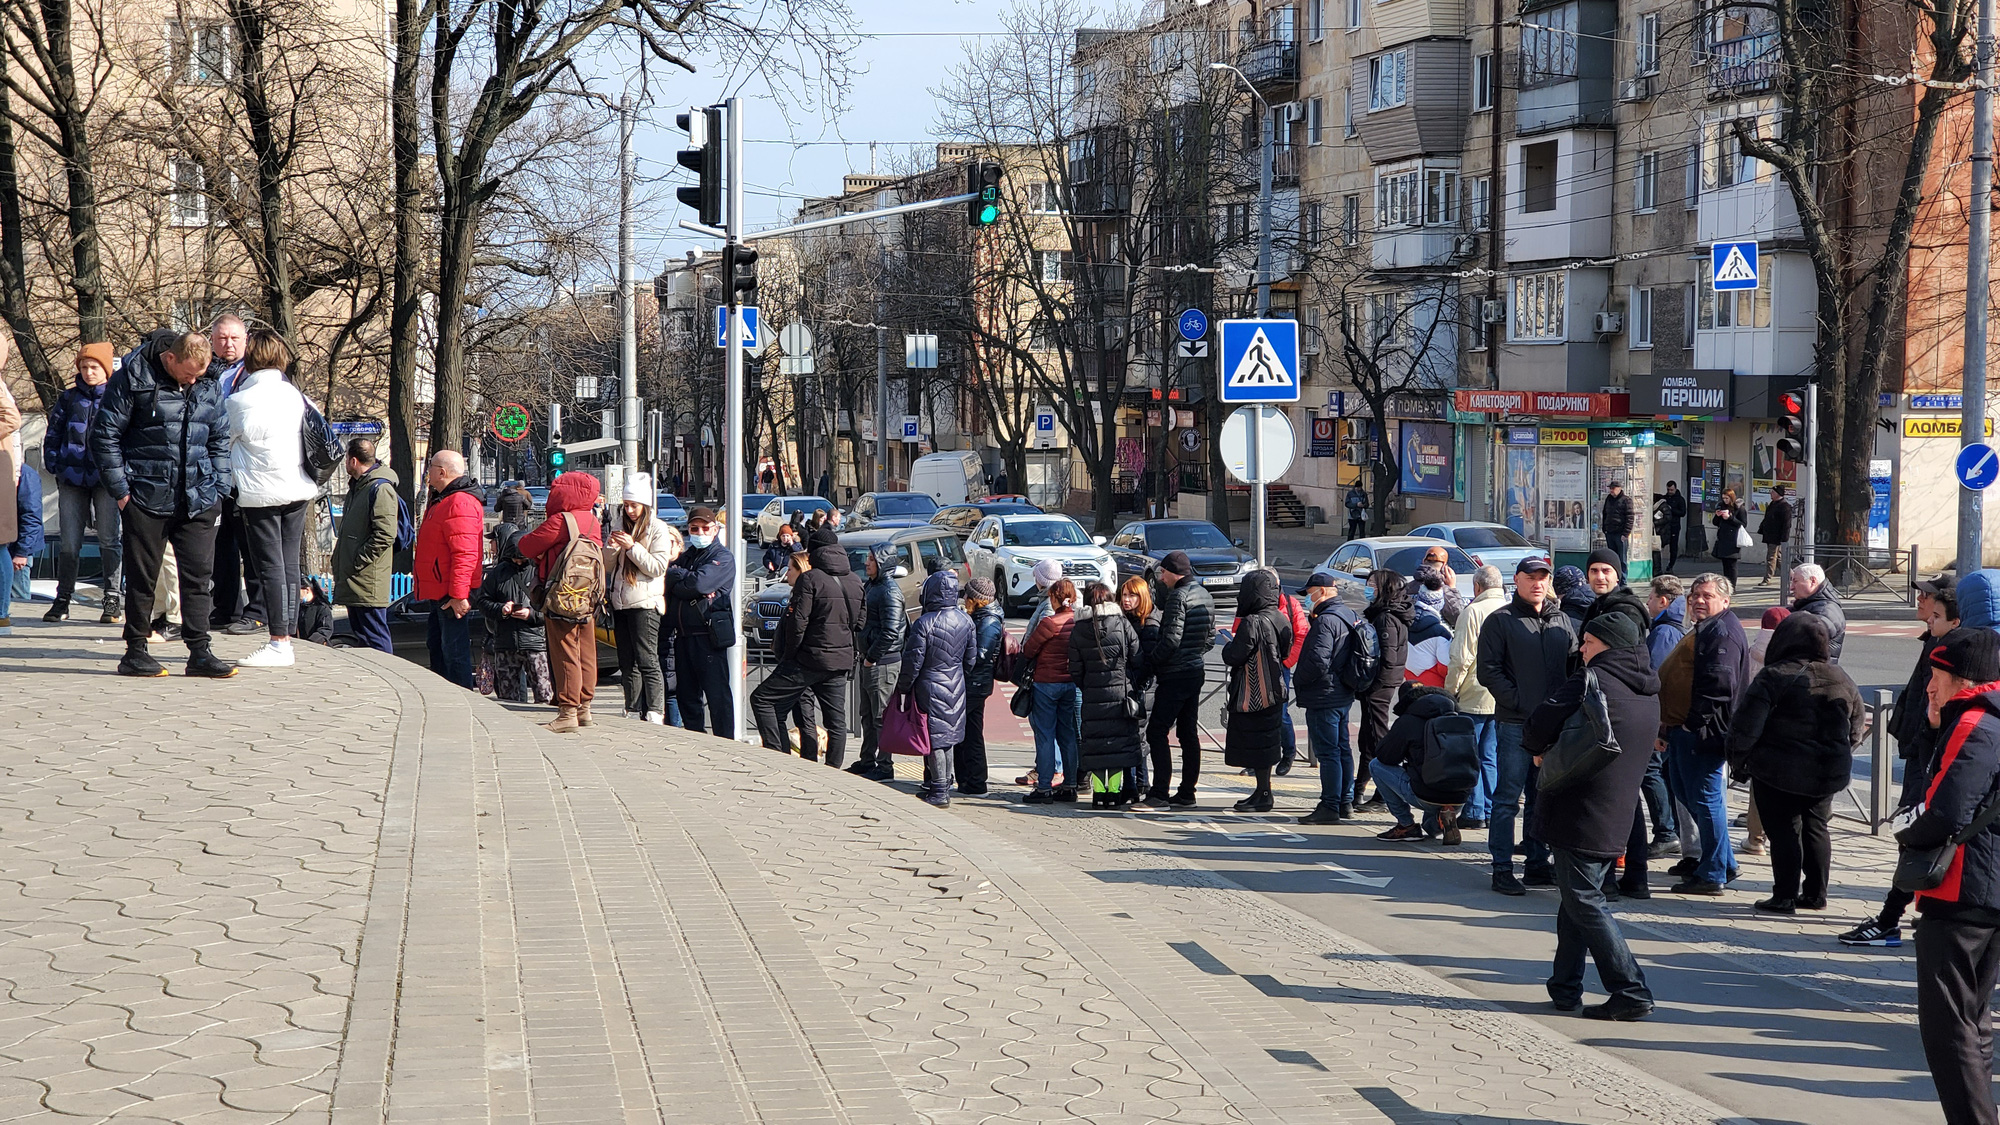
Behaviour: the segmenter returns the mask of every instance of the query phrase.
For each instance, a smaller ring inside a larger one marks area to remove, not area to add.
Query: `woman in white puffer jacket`
[[[665,723],[666,689],[658,654],[658,631],[665,608],[665,572],[678,552],[673,542],[673,528],[657,517],[655,488],[649,474],[636,473],[625,479],[622,505],[606,538],[604,564],[607,595],[613,614],[626,716],[658,724]]]
[[[232,478],[243,520],[246,560],[269,620],[269,644],[237,662],[243,667],[284,667],[295,663],[291,642],[298,610],[301,581],[300,547],[307,507],[320,490],[305,470],[302,431],[306,402],[300,391],[286,380],[284,372],[293,359],[288,347],[277,333],[261,328],[249,334],[243,374],[226,402],[231,441]]]

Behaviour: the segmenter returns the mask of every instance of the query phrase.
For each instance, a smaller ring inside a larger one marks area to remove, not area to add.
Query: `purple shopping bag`
[[[880,745],[892,755],[928,756],[932,750],[927,714],[916,704],[912,694],[901,693],[892,697],[884,714],[879,739]]]

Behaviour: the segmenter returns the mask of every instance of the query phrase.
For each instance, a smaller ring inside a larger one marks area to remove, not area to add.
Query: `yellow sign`
[[[1909,438],[1958,438],[1961,434],[1961,418],[1948,416],[1906,416],[1903,420],[1903,434]],[[1985,436],[1992,437],[1994,432],[1993,420],[1989,417],[1985,422]]]
[[[1587,446],[1589,442],[1589,430],[1585,428],[1556,428],[1544,427],[1539,430],[1538,443],[1544,446]]]

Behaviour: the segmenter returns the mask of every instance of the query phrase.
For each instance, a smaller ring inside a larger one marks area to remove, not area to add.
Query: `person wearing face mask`
[[[734,703],[729,681],[728,648],[718,646],[710,625],[711,615],[734,622],[736,560],[721,539],[714,510],[702,505],[689,511],[686,549],[667,572],[666,596],[675,618],[676,652],[679,704],[685,729],[699,733],[710,732],[724,738],[735,738]]]
[[[618,523],[608,538],[605,561],[606,592],[613,614],[626,717],[656,724],[665,723],[666,695],[658,654],[658,633],[661,615],[665,611],[664,576],[672,559],[666,523],[654,513],[655,493],[650,475],[637,472],[626,479]]]
[[[49,415],[43,449],[44,470],[57,481],[61,540],[58,557],[56,599],[43,620],[53,622],[67,619],[76,581],[86,525],[94,519],[98,537],[102,600],[101,624],[122,621],[122,562],[121,523],[116,500],[104,485],[88,446],[88,432],[102,402],[114,363],[113,350],[109,343],[90,343],[79,348],[73,387],[66,389]]]

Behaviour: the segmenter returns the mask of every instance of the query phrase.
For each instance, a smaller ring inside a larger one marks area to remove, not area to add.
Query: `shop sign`
[[[1650,430],[1610,429],[1610,428],[1592,430],[1590,443],[1593,447],[1608,448],[1641,448],[1654,446],[1656,442],[1656,433]]]
[[[1921,393],[1909,395],[1909,409],[1925,411],[1958,411],[1962,409],[1963,395],[1958,393]]]
[[[1386,413],[1390,417],[1401,419],[1442,421],[1447,419],[1450,404],[1442,397],[1409,393],[1394,393],[1389,396]]]
[[[1594,417],[1609,417],[1611,395],[1597,393],[1546,392],[1531,392],[1530,412],[1537,414],[1567,414]]]
[[[1732,371],[1703,369],[1632,375],[1629,379],[1632,413],[1636,415],[1693,416],[1727,416],[1731,414],[1735,377]]]
[[[1539,441],[1537,428],[1532,426],[1513,426],[1506,429],[1505,443],[1509,445],[1524,446],[1532,446],[1537,445]]]
[[[1311,434],[1308,452],[1308,457],[1338,457],[1338,421],[1334,418],[1314,418],[1311,422]]]
[[[1453,428],[1446,423],[1406,422],[1401,428],[1400,489],[1405,495],[1449,497],[1453,489]]]
[[[1461,411],[1479,413],[1521,413],[1527,410],[1527,396],[1525,392],[1490,390],[1458,389],[1454,393],[1454,406]]]
[[[1957,417],[1941,416],[1905,416],[1903,420],[1903,435],[1907,438],[1958,438],[1961,433],[1961,419]],[[1991,437],[1994,432],[1993,420],[1989,417],[1985,422],[1985,435]]]
[[[1631,396],[1622,394],[1546,391],[1533,392],[1460,389],[1454,392],[1453,406],[1459,411],[1471,413],[1553,414],[1604,418],[1625,415]]]
[[[1590,443],[1590,429],[1581,427],[1569,428],[1541,427],[1538,432],[1538,445],[1550,446],[1587,447]]]

